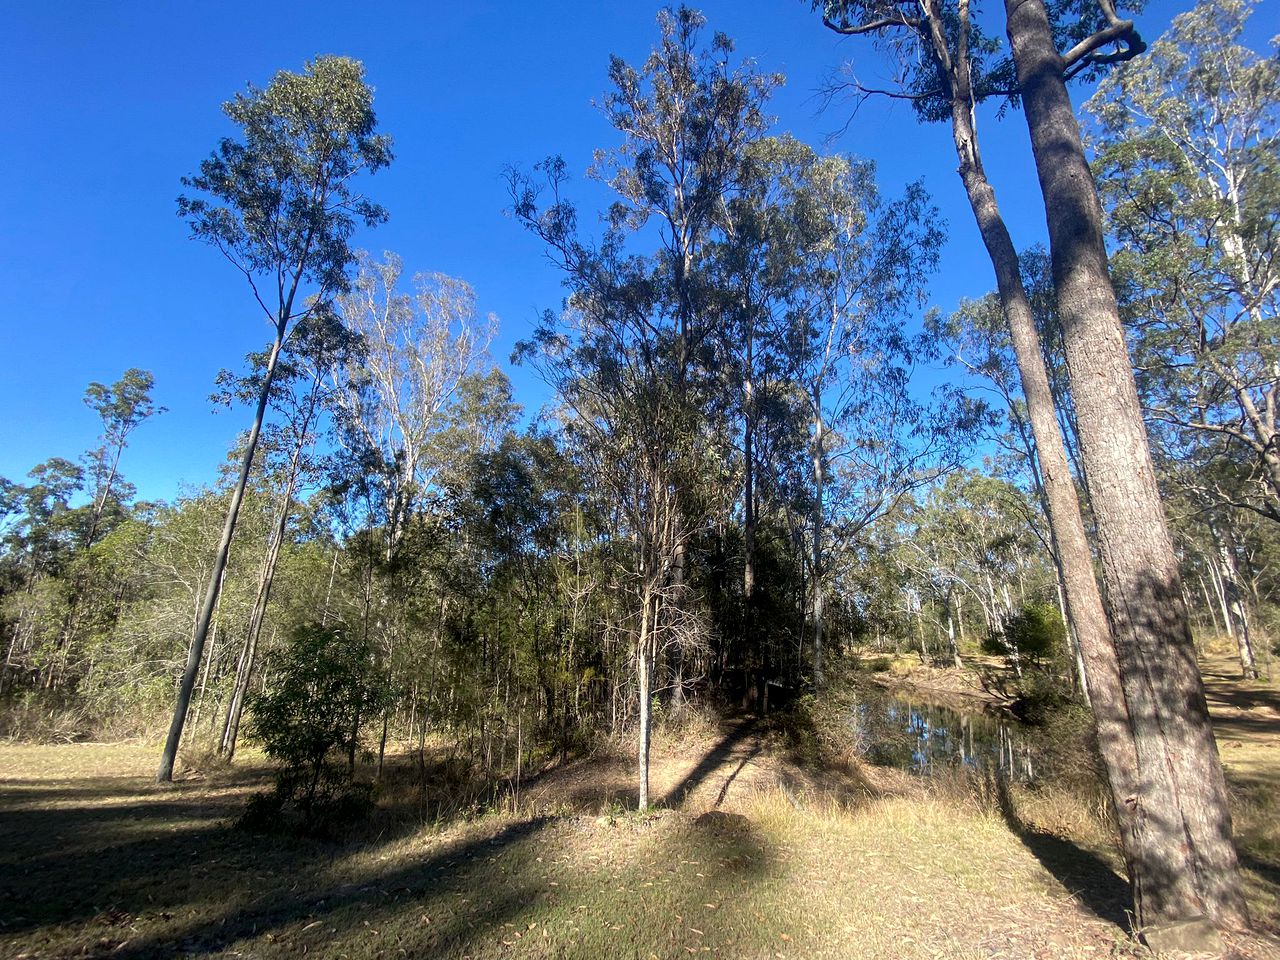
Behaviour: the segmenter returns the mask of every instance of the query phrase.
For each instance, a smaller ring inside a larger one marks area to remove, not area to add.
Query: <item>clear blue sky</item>
[[[559,279],[532,238],[504,216],[503,166],[561,153],[580,178],[594,148],[617,141],[590,101],[605,91],[610,53],[638,63],[654,41],[657,3],[540,2],[536,3],[128,2],[19,2],[6,5],[6,29],[0,43],[3,131],[0,158],[0,475],[20,481],[33,465],[55,454],[73,459],[94,443],[99,422],[80,400],[89,381],[114,382],[128,366],[150,369],[168,414],[138,429],[121,468],[145,498],[170,498],[185,484],[207,483],[247,418],[243,412],[212,413],[207,399],[219,368],[234,367],[267,337],[242,280],[210,249],[189,240],[174,208],[180,182],[230,129],[219,108],[233,93],[320,53],[346,54],[365,62],[382,130],[395,137],[396,162],[367,186],[392,214],[389,224],[357,237],[358,246],[401,253],[409,271],[443,271],[473,283],[482,309],[499,315],[503,333],[493,353],[502,363],[542,310],[560,303]],[[789,84],[773,101],[778,127],[816,145],[846,124],[848,108],[838,103],[823,113],[815,91],[832,69],[857,56],[863,80],[884,79],[889,71],[867,44],[828,34],[803,0],[717,0],[696,5],[764,69],[784,71]],[[946,126],[918,126],[907,107],[885,103],[867,105],[830,148],[876,159],[885,191],[922,176],[949,220],[951,237],[932,295],[943,309],[992,287],[991,273],[961,191]],[[1042,241],[1043,216],[1021,115],[982,124],[987,164],[1020,246]],[[1154,0],[1140,19],[1145,36],[1153,39],[1190,0]],[[1249,33],[1263,39],[1280,30],[1275,3],[1263,3]],[[545,392],[520,370],[512,372],[518,399],[536,408]]]

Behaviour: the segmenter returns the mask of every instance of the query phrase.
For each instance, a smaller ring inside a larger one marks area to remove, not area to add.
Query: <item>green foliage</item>
[[[1046,603],[1029,603],[1005,623],[1003,631],[1004,643],[1015,648],[1020,654],[1035,662],[1046,660],[1065,648],[1066,636],[1065,626],[1058,608]]]
[[[358,747],[360,721],[376,713],[385,702],[382,674],[375,669],[368,645],[353,632],[341,626],[332,628],[311,624],[298,628],[283,651],[267,689],[249,700],[250,733],[261,741],[268,756],[280,763],[274,799],[254,801],[243,824],[259,827],[265,810],[294,806],[301,812],[305,831],[325,833],[338,827],[360,811],[369,798],[367,788],[352,784],[352,771],[342,754],[353,755]]]
[[[97,413],[103,425],[103,441],[110,446],[123,446],[130,432],[139,424],[150,417],[165,412],[165,408],[156,406],[150,394],[154,386],[154,376],[148,371],[130,367],[121,378],[109,387],[96,381],[91,383],[85,392],[84,404]]]
[[[260,273],[289,282],[309,281],[330,292],[346,288],[346,270],[353,257],[346,243],[358,221],[371,226],[386,220],[386,212],[356,191],[355,174],[385,167],[392,158],[390,137],[376,133],[371,90],[364,81],[362,64],[348,57],[322,56],[308,63],[301,75],[281,70],[263,90],[252,85],[223,106],[225,114],[242,129],[242,139],[224,138],[196,175],[182,180],[184,185],[209,197],[179,197],[179,214],[188,221],[193,236],[216,247],[250,278]],[[287,316],[276,316],[277,323],[287,324]]]
[[[1065,736],[1070,732],[1064,722],[1079,715],[1068,710],[1073,704],[1070,685],[1055,671],[1034,668],[1025,671],[1013,686],[1017,697],[1014,703],[1014,712],[1024,722],[1038,726],[1053,726],[1057,732]]]
[[[1280,520],[1280,467],[1271,442],[1278,426],[1274,403],[1280,350],[1280,59],[1259,56],[1239,42],[1253,7],[1242,0],[1206,0],[1177,18],[1145,55],[1120,68],[1085,106],[1098,125],[1096,169],[1114,240],[1113,270],[1126,315],[1141,395],[1165,476],[1205,501],[1256,510]]]
[[[901,53],[910,65],[904,63],[902,86],[920,120],[932,122],[950,118],[950,90],[943,71],[939,68],[927,17],[890,0],[812,0],[811,7],[821,12],[825,25],[837,32],[849,34],[867,33],[877,34],[880,41],[897,52],[908,45],[918,47],[923,55],[916,57]],[[1005,98],[1016,103],[1016,83],[1014,67],[999,37],[986,35],[978,25],[966,20],[964,42],[971,64],[973,95],[977,102],[990,98]],[[945,10],[938,25],[943,46],[954,56],[961,32],[961,20],[949,6]]]

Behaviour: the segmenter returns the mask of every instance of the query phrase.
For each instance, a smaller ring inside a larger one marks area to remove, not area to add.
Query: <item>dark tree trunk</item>
[[[1137,752],[1139,776],[1127,846],[1139,925],[1207,916],[1222,927],[1247,927],[1248,918],[1231,831],[1224,778],[1214,741],[1172,547],[1159,498],[1133,376],[1107,266],[1101,209],[1063,76],[1064,62],[1055,47],[1043,0],[1006,0],[1007,27],[1047,215],[1054,279],[1083,458],[1113,622],[1113,631]]]

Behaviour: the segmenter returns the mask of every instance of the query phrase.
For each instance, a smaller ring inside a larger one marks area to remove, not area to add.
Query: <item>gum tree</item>
[[[974,21],[969,0],[923,0],[910,6],[888,0],[831,0],[820,4],[826,25],[840,33],[873,37],[901,60],[905,81],[897,90],[875,91],[853,82],[862,97],[881,91],[913,102],[922,120],[949,119],[965,190],[996,273],[998,294],[1009,328],[1040,461],[1054,538],[1063,566],[1069,612],[1083,653],[1098,735],[1119,825],[1138,921],[1143,924],[1208,917],[1221,926],[1247,926],[1223,777],[1214,744],[1170,539],[1163,515],[1103,244],[1101,209],[1066,86],[1070,77],[1134,57],[1145,48],[1131,21],[1121,20],[1110,0],[1065,4],[1054,25],[1042,0],[1005,0],[1010,55]],[[1052,268],[1086,477],[1111,609],[1104,608],[1056,417],[1038,336],[1014,248],[977,148],[976,106],[986,98],[1013,97],[1024,106],[1046,210]]]
[[[1105,248],[1101,202],[1085,154],[1066,80],[1092,63],[1129,59],[1146,48],[1129,21],[1120,19],[1109,0],[1099,1],[1102,21],[1063,52],[1063,30],[1056,31],[1043,0],[1006,0],[1006,25],[1046,213],[1053,278],[1103,576],[1137,754],[1139,775],[1129,845],[1136,906],[1141,923],[1207,918],[1223,927],[1248,927],[1249,921],[1232,834],[1224,774],[1218,757],[1170,533],[1163,510]]]
[[[556,157],[541,166],[543,184],[513,172],[510,180],[515,216],[541,240],[564,275],[570,295],[562,318],[549,316],[525,351],[557,389],[592,476],[617,500],[632,542],[625,569],[633,589],[639,724],[637,753],[640,809],[649,803],[648,765],[654,673],[660,654],[699,634],[687,596],[686,567],[688,545],[707,517],[697,492],[700,478],[706,477],[708,395],[716,388],[709,362],[723,325],[709,265],[710,244],[727,231],[726,200],[736,192],[744,150],[767,131],[764,103],[781,78],[756,73],[749,62],[733,66],[733,42],[718,33],[707,48],[699,44],[704,18],[685,6],[659,14],[660,41],[638,69],[615,57],[609,71],[613,89],[601,103],[606,118],[623,137],[618,148],[599,151],[592,174],[615,193],[603,240],[595,244],[580,235],[576,208],[560,195],[566,178],[564,162]],[[636,254],[627,247],[638,239],[655,241],[652,252]]]
[[[239,138],[225,137],[195,175],[182,181],[192,194],[179,197],[179,214],[187,221],[193,238],[211,245],[244,276],[272,334],[254,415],[205,596],[197,617],[171,724],[156,779],[170,782],[191,696],[278,364],[294,328],[348,287],[347,273],[354,256],[347,243],[359,222],[371,227],[385,220],[386,212],[357,191],[358,176],[385,167],[391,160],[390,137],[377,133],[372,90],[365,82],[362,64],[347,57],[324,56],[307,63],[302,73],[279,72],[264,89],[251,86],[224,105],[224,112],[240,129]]]
[[[151,397],[155,377],[148,371],[132,368],[110,387],[93,381],[86,390],[84,401],[99,417],[103,426],[102,445],[87,455],[90,474],[94,480],[94,495],[90,521],[83,545],[90,549],[97,541],[104,512],[116,491],[119,463],[130,434],[140,424],[151,417],[165,412],[165,408],[156,406]]]
[[[1172,461],[1239,460],[1249,473],[1243,493],[1193,470],[1179,476],[1202,500],[1252,510],[1280,522],[1280,453],[1277,416],[1280,364],[1277,331],[1280,303],[1280,60],[1260,57],[1238,42],[1251,8],[1239,0],[1217,0],[1180,15],[1145,55],[1119,68],[1086,104],[1099,128],[1097,168],[1112,235],[1119,245],[1112,262],[1121,284],[1139,371],[1139,390],[1157,441]]]

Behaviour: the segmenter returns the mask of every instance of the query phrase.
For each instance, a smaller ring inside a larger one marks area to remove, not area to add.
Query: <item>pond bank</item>
[[[950,703],[957,709],[989,708],[1006,709],[1011,699],[992,689],[992,680],[1006,683],[1012,680],[1012,673],[1000,659],[993,657],[969,658],[961,669],[920,663],[917,656],[871,657],[859,665],[854,677],[859,681],[866,681],[900,694],[908,695],[915,692],[943,703]]]

